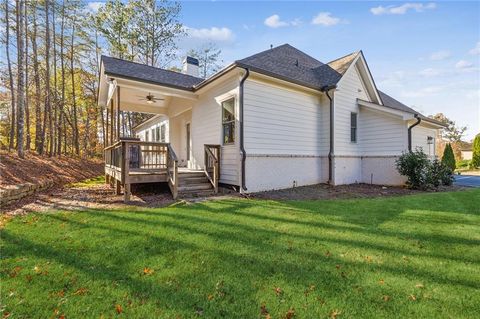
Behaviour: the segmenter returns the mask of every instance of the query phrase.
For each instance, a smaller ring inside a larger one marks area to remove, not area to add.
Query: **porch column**
[[[113,145],[114,138],[113,137],[114,132],[113,127],[114,115],[113,117],[114,111],[114,104],[113,99],[111,99],[110,104],[110,129],[109,127],[110,133],[110,145]]]
[[[120,86],[117,85],[117,89],[116,87],[117,93],[117,112],[116,129],[116,139],[120,139],[120,102]]]

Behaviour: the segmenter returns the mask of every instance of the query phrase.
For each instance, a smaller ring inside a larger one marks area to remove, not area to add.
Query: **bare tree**
[[[5,4],[6,36],[6,53],[8,69],[9,77],[9,86],[11,98],[11,121],[9,139],[9,149],[14,149],[15,129],[16,120],[15,116],[16,110],[15,97],[14,82],[12,69],[10,55],[10,28],[9,5],[9,0],[5,0]]]
[[[35,84],[35,129],[35,148],[38,154],[42,154],[44,142],[42,137],[43,133],[41,112],[40,103],[41,90],[40,83],[40,77],[38,56],[37,35],[38,31],[37,16],[37,12],[36,3],[32,4],[33,31],[31,40],[32,44],[33,56],[34,80]]]
[[[24,158],[24,147],[23,143],[24,131],[24,123],[25,101],[25,77],[24,64],[25,60],[24,41],[24,6],[25,4],[23,0],[16,0],[16,18],[17,40],[17,153],[20,158]]]

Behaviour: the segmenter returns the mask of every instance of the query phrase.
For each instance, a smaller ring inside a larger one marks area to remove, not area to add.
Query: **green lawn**
[[[105,211],[57,212],[16,217],[8,222],[1,235],[1,310],[12,318],[113,318],[328,318],[477,318],[480,311],[480,189],[460,192],[429,194],[378,199],[284,202],[252,200],[223,200],[164,208]]]

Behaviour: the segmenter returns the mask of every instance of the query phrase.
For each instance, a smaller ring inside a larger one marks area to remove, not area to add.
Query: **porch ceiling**
[[[170,105],[172,104],[172,100],[179,101],[183,101],[190,103],[197,99],[197,95],[191,92],[176,89],[164,86],[141,82],[128,79],[110,77],[102,81],[99,98],[99,104],[104,106],[108,105],[113,98],[115,105],[118,96],[117,90],[120,89],[120,110],[156,114],[166,114]],[[150,94],[155,97],[155,103],[148,103],[146,96]]]

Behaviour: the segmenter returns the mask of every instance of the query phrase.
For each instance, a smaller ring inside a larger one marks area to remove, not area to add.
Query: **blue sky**
[[[459,124],[468,126],[467,140],[480,132],[480,5],[478,1],[462,2],[428,2],[412,1],[408,2],[364,1],[337,2],[313,1],[308,2],[250,1],[237,2],[207,1],[182,1],[182,22],[188,29],[189,37],[180,41],[181,52],[208,42],[214,42],[222,51],[225,64],[269,48],[271,44],[275,46],[288,43],[324,62],[361,49],[364,53],[378,88],[427,115],[442,112]]]

